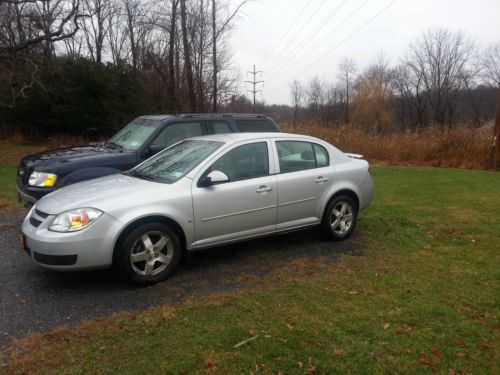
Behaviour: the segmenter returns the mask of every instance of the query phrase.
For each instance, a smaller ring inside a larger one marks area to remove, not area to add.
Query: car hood
[[[116,155],[122,153],[120,150],[104,146],[104,144],[97,144],[99,145],[71,147],[42,152],[28,156],[22,159],[22,162],[26,168],[32,169],[37,168],[38,170],[51,169],[56,169],[69,163],[82,162],[92,160],[106,159],[106,156]]]
[[[35,204],[37,209],[48,214],[57,214],[71,209],[89,207],[96,208],[106,212],[117,207],[123,207],[132,202],[137,203],[146,198],[150,198],[156,196],[161,193],[164,194],[172,189],[171,185],[144,180],[122,174],[115,174],[108,176],[74,184],[53,192],[44,197]]]

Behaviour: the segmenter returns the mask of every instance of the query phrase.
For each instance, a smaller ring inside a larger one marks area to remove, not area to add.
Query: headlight
[[[40,187],[53,187],[57,179],[57,175],[50,173],[38,172],[34,171],[30,176],[29,181],[29,185]]]
[[[102,215],[102,211],[92,208],[82,208],[68,211],[61,213],[56,217],[50,226],[49,230],[57,232],[72,232],[81,230],[89,226],[95,221]]]

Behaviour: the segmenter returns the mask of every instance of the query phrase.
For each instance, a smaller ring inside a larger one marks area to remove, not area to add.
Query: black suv
[[[30,206],[43,196],[62,187],[78,182],[116,173],[130,169],[165,148],[184,139],[191,137],[211,134],[237,132],[279,132],[280,130],[273,120],[263,115],[243,114],[169,114],[165,115],[154,115],[138,117],[118,132],[105,143],[80,147],[67,148],[44,152],[28,156],[21,160],[17,173],[17,190],[19,199],[26,207]]]

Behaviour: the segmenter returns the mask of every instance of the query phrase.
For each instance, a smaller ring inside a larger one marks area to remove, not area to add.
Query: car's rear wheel
[[[146,284],[155,283],[163,280],[169,276],[179,263],[181,256],[182,250],[180,241],[176,232],[167,225],[160,223],[148,223],[139,226],[130,232],[123,240],[116,258],[116,265],[119,271],[130,280],[139,284]]]
[[[336,197],[330,201],[325,210],[321,226],[322,226],[323,231],[330,239],[339,241],[348,238],[352,233],[357,223],[358,209],[357,205],[353,199],[346,195],[341,195]]]

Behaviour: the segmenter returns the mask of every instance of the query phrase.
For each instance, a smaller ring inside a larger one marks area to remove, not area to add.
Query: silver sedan
[[[319,225],[330,240],[342,240],[350,236],[355,228],[359,211],[371,204],[374,188],[368,163],[357,155],[346,154],[320,139],[299,135],[272,133],[241,133],[213,135],[188,139],[174,145],[127,172],[74,184],[54,192],[41,199],[29,212],[22,225],[24,249],[37,265],[56,270],[72,270],[113,267],[133,281],[141,284],[157,282],[166,278],[178,264],[183,253]]]

